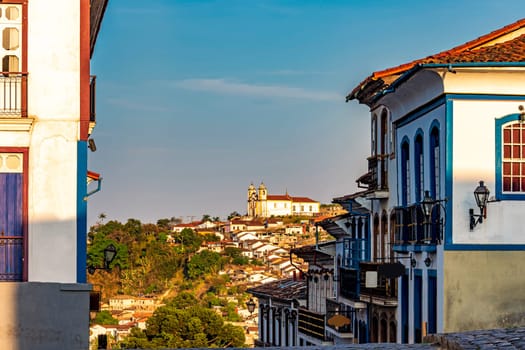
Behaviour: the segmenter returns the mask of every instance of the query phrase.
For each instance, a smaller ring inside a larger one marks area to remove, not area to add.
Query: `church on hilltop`
[[[248,187],[247,196],[247,212],[249,217],[261,217],[284,216],[314,216],[319,214],[320,210],[320,203],[307,197],[296,197],[290,196],[287,192],[283,195],[269,195],[266,186],[262,182],[257,190],[253,183]]]

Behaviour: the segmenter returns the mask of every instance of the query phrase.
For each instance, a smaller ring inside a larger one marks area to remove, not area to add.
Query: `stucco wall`
[[[42,0],[28,1],[28,23],[27,68],[29,73],[28,84],[28,116],[35,119],[28,144],[20,144],[16,146],[29,147],[28,230],[28,280],[73,283],[77,281],[76,270],[77,244],[76,240],[77,210],[77,145],[79,138],[80,98],[80,8],[79,1],[63,0],[46,1]]]
[[[443,332],[452,332],[482,329],[521,326],[525,325],[525,294],[523,290],[525,283],[525,251],[444,251],[444,327]]]
[[[0,300],[2,300],[2,317],[0,317],[0,349],[21,350],[57,350],[61,349],[76,350],[87,350],[89,345],[89,296],[90,286],[85,284],[31,283],[18,283],[2,282],[0,286]]]

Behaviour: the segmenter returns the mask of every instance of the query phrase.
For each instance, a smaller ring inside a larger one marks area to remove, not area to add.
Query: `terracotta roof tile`
[[[418,65],[435,63],[435,64],[458,63],[485,62],[525,62],[525,34],[500,43],[490,44],[490,42],[521,28],[525,27],[525,18],[468,42],[448,50],[394,67],[375,72],[364,80],[347,95],[346,100],[357,99],[363,103],[367,102],[367,97],[387,87],[402,74]]]
[[[285,279],[275,281],[263,284],[259,286],[248,289],[247,291],[257,297],[270,297],[281,300],[290,301],[297,299],[306,299],[306,282],[303,280]]]

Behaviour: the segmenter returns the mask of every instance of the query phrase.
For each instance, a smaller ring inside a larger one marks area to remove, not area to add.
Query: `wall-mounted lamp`
[[[416,267],[417,263],[416,259],[413,259],[412,257],[411,262],[411,267],[414,268]]]
[[[96,149],[96,145],[94,139],[90,138],[89,140],[88,138],[88,148],[93,152],[95,152],[97,148]]]
[[[247,302],[246,303],[247,308],[251,315],[252,314],[253,314],[256,305],[252,298],[249,298],[251,299]]]
[[[476,225],[482,223],[484,217],[486,220],[486,207],[488,200],[490,192],[488,188],[484,185],[484,181],[480,181],[479,186],[475,189],[474,194],[475,199],[476,203],[480,210],[480,214],[478,215],[474,214],[474,209],[469,209],[470,223],[470,230],[472,231]]]
[[[432,259],[430,257],[426,257],[424,261],[426,267],[430,267],[430,266],[432,263]]]
[[[116,248],[113,244],[109,244],[104,250],[104,266],[102,267],[88,266],[88,271],[91,275],[92,274],[98,269],[109,271],[111,262],[115,259],[117,252]]]

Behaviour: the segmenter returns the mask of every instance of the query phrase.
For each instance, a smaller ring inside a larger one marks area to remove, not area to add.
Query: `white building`
[[[3,72],[0,84],[0,296],[3,316],[0,320],[0,349],[87,349],[88,343],[90,285],[86,283],[86,248],[88,180],[100,184],[100,176],[87,170],[88,147],[95,150],[93,141],[89,141],[95,123],[94,98],[95,79],[90,74],[90,59],[108,0],[7,0],[0,3],[0,29],[3,33],[0,51]]]
[[[525,19],[514,23],[447,51],[371,74],[347,96],[369,106],[371,115],[371,154],[368,159],[369,169],[358,181],[367,191],[356,195],[369,200],[371,212],[371,258],[379,267],[393,260],[403,265],[399,279],[389,279],[390,283],[397,283],[397,327],[395,336],[387,322],[383,327],[380,313],[371,312],[370,327],[371,341],[420,342],[425,334],[518,326],[522,326],[525,309],[525,295],[519,292],[525,284],[525,276],[522,263],[525,258],[525,238],[520,220],[525,207],[525,128],[524,124],[525,86]],[[473,192],[481,180],[485,181],[477,190],[490,189],[490,200],[478,208]]]

